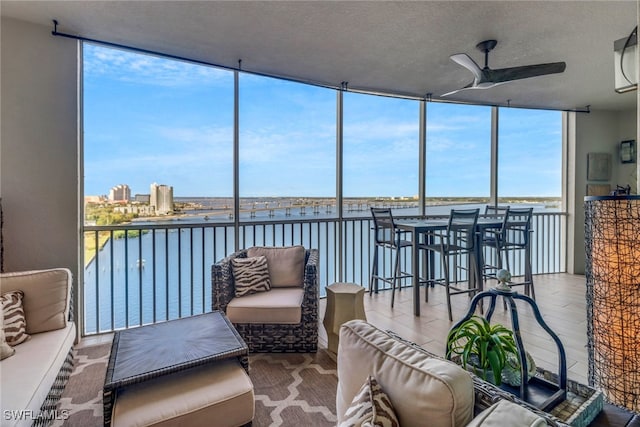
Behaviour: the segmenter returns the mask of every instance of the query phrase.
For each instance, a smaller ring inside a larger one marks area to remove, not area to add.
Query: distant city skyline
[[[130,187],[132,195],[149,193],[149,184],[156,182],[174,186],[174,197],[233,197],[233,72],[88,44],[84,44],[84,186],[86,195],[106,195],[112,187],[124,183]],[[336,192],[336,95],[334,90],[240,73],[240,197],[333,197]],[[345,196],[414,196],[418,194],[418,125],[419,105],[417,101],[350,93],[344,95],[344,164],[343,187]],[[427,102],[427,195],[431,197],[458,196],[489,196],[489,184],[491,108]],[[556,111],[500,109],[499,192],[501,196],[561,196],[561,113]]]

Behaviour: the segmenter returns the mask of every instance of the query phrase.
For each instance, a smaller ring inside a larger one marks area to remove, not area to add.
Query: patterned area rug
[[[255,415],[253,426],[336,426],[335,407],[335,395],[337,384],[337,376],[335,356],[324,349],[319,349],[317,354],[255,354],[250,356],[250,377],[254,385],[255,399]],[[103,425],[102,388],[111,344],[96,345],[75,350],[74,369],[60,402],[59,408],[69,414],[68,419],[55,421],[51,426],[60,427],[86,427]]]

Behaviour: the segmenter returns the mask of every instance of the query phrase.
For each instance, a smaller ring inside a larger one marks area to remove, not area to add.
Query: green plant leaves
[[[518,352],[512,331],[504,326],[499,324],[491,325],[484,317],[473,316],[450,331],[447,338],[447,348],[446,357],[450,359],[455,356],[459,357],[461,365],[466,369],[470,367],[486,381],[486,372],[492,372],[494,381],[497,385],[501,385],[501,373],[506,363],[508,354],[513,353],[517,358]]]

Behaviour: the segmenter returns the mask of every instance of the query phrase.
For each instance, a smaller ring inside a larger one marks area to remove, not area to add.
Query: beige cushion
[[[206,426],[239,426],[250,422],[254,416],[254,401],[253,386],[246,372],[235,360],[226,360],[155,378],[129,387],[117,395],[112,414],[112,427],[128,426],[187,426],[191,427]]]
[[[4,293],[0,298],[2,308],[3,326],[6,342],[11,346],[16,346],[26,341],[31,337],[26,332],[26,322],[23,307],[23,300],[24,296],[23,292],[19,290]]]
[[[297,324],[301,322],[301,307],[304,296],[304,289],[296,287],[294,288],[278,288],[268,291],[240,297],[233,298],[228,305],[226,312],[227,316],[232,323],[247,323],[288,324]]]
[[[242,258],[236,258],[232,259],[232,269],[234,278],[235,296],[239,297],[259,292],[268,291],[271,287],[268,267],[266,258],[263,255],[258,257]]]
[[[0,282],[1,294],[13,290],[22,290],[24,294],[23,306],[27,323],[27,333],[32,334],[64,328],[67,324],[70,300],[70,292],[69,288],[72,284],[71,273],[68,269],[58,269],[31,271],[16,273],[7,273],[0,275]]]
[[[392,403],[373,376],[369,376],[358,393],[354,398],[345,414],[345,419],[340,423],[338,427],[358,427],[399,426],[399,422],[395,413]]]
[[[15,349],[8,345],[5,338],[4,327],[4,315],[0,315],[0,361],[14,354],[15,353]]]
[[[304,282],[304,272],[305,256],[306,252],[304,246],[299,246],[281,247],[252,247],[247,250],[247,257],[265,256],[267,260],[270,275],[271,287],[281,287],[302,286]]]
[[[30,411],[37,414],[42,404],[46,398],[74,342],[76,335],[76,330],[73,322],[69,322],[65,328],[43,333],[33,334],[29,340],[20,345],[15,347],[15,354],[1,362],[0,402],[2,410],[20,409]],[[27,418],[7,420],[3,418],[0,423],[2,427],[31,426],[32,420]]]
[[[544,427],[548,425],[545,420],[527,409],[512,402],[505,400],[500,400],[479,414],[467,427]]]
[[[341,422],[350,403],[368,376],[373,375],[393,403],[401,426],[406,427],[422,426],[439,427],[465,426],[473,417],[474,397],[473,381],[470,374],[460,367],[451,362],[431,357],[382,331],[362,320],[352,320],[341,326],[337,365],[339,382],[337,388],[336,405],[338,421]]]

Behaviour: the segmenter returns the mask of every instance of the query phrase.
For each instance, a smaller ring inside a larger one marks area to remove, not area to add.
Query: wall
[[[630,185],[632,194],[638,194],[637,173],[637,151],[639,141],[636,136],[638,130],[636,124],[636,110],[631,110],[631,111],[620,113],[618,116],[618,142],[625,140],[636,140],[636,163],[631,163],[623,164],[619,162],[619,157],[616,152],[615,162],[617,163],[617,173],[616,180],[612,185],[618,184],[622,186]]]
[[[0,195],[2,199],[4,225],[3,234],[5,271],[14,271],[58,267],[66,267],[72,270],[77,284],[79,251],[78,191],[77,72],[78,45],[76,41],[52,36],[50,28],[3,17],[1,23],[1,114],[0,137]]]
[[[584,201],[587,183],[601,183],[596,181],[587,181],[587,153],[609,153],[611,157],[611,180],[604,182],[615,188],[616,184],[623,185],[631,184],[632,192],[637,192],[637,182],[635,182],[635,164],[624,165],[619,162],[618,150],[620,141],[627,139],[636,139],[637,128],[636,117],[636,109],[629,111],[620,112],[610,111],[593,111],[589,114],[577,113],[571,113],[570,125],[575,122],[574,132],[570,134],[569,141],[571,160],[574,166],[575,174],[570,174],[569,183],[567,189],[569,201],[567,209],[569,215],[568,222],[568,259],[567,272],[577,274],[584,274],[585,268],[584,225]]]

